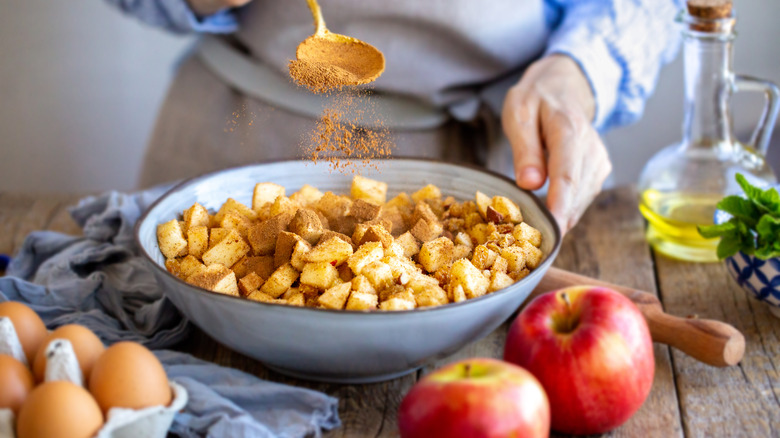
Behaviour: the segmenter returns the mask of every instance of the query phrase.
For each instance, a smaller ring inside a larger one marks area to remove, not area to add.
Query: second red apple
[[[536,298],[519,315],[510,328],[505,346],[504,359],[527,369],[540,381],[548,396],[551,408],[551,428],[559,432],[577,434],[598,434],[613,429],[628,420],[640,407],[648,395],[653,381],[655,368],[652,341],[647,325],[640,311],[630,300],[617,292],[608,289],[580,286],[547,293]]]

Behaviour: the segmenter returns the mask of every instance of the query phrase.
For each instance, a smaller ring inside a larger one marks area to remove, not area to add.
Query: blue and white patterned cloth
[[[634,122],[641,117],[646,101],[653,91],[661,66],[672,60],[677,51],[679,30],[674,27],[673,19],[676,13],[685,3],[681,0],[544,0],[547,26],[552,32],[545,54],[558,53],[567,54],[578,62],[590,82],[596,101],[596,115],[592,124],[601,130]],[[231,33],[238,29],[239,23],[234,11],[227,9],[206,17],[197,17],[190,8],[186,0],[105,0],[149,24],[180,33],[192,32]]]
[[[66,324],[80,324],[92,330],[106,344],[129,340],[142,343],[153,350],[164,366],[170,379],[186,388],[189,398],[187,406],[176,415],[170,432],[180,437],[254,437],[263,438],[320,437],[323,429],[330,430],[340,425],[337,399],[316,391],[262,380],[243,372],[199,360],[188,354],[164,349],[173,346],[187,337],[190,332],[191,325],[164,296],[161,285],[155,279],[150,267],[139,254],[133,239],[133,227],[139,217],[168,187],[159,187],[135,194],[110,193],[85,199],[69,211],[73,218],[83,229],[83,236],[72,236],[49,231],[32,232],[8,267],[7,276],[0,277],[0,302],[11,300],[25,303],[39,314],[50,330]]]

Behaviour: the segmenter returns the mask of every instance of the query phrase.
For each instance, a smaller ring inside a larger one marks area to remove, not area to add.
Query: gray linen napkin
[[[169,347],[186,338],[190,325],[163,294],[147,264],[138,254],[133,241],[133,226],[145,209],[170,187],[159,187],[135,194],[108,193],[98,197],[87,197],[71,210],[72,217],[83,229],[84,235],[80,237],[45,231],[31,233],[9,265],[6,277],[0,277],[0,301],[13,300],[26,303],[38,313],[50,329],[66,324],[75,323],[91,328],[107,345],[124,339],[139,342],[153,349]],[[330,430],[340,425],[337,399],[315,391],[264,381],[245,373],[199,360],[187,354],[165,350],[154,351],[163,364],[170,378],[185,387],[189,393],[189,402],[184,411],[176,416],[171,432],[185,437],[206,436],[279,437],[320,436],[322,429]]]

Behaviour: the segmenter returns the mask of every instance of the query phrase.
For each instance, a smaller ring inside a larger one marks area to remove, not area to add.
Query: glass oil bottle
[[[730,0],[691,0],[677,19],[683,28],[684,79],[685,83],[683,137],[682,142],[666,147],[651,158],[643,169],[639,182],[641,212],[648,222],[646,237],[656,251],[677,259],[701,262],[717,261],[716,250],[718,239],[704,239],[698,234],[697,225],[712,224],[717,202],[727,194],[741,193],[734,177],[736,173],[741,173],[755,185],[764,186],[776,182],[776,177],[766,161],[765,156],[780,104],[780,92],[774,83],[736,74],[732,70],[732,47],[735,37],[734,27],[735,19]],[[766,95],[766,106],[748,145],[735,140],[732,130],[731,97],[735,91],[760,91]]]

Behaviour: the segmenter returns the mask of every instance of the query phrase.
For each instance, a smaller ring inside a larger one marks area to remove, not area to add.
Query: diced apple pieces
[[[371,202],[377,205],[383,205],[386,201],[387,190],[388,186],[387,183],[382,182],[356,175],[353,179],[350,192],[352,198],[356,200],[360,199]]]
[[[417,307],[428,307],[448,304],[448,298],[446,293],[440,286],[429,286],[414,294]]]
[[[289,224],[289,231],[298,235],[314,246],[318,242],[324,231],[321,221],[315,211],[308,209],[299,209]]]
[[[452,261],[451,257],[454,250],[454,245],[452,241],[445,237],[441,237],[424,243],[418,255],[418,260],[425,270],[429,272],[435,272],[441,267],[448,264]]]
[[[276,268],[291,261],[292,255],[298,242],[303,240],[299,235],[289,232],[281,231],[277,237],[276,248],[274,252],[274,267]]]
[[[265,182],[256,184],[253,193],[252,206],[253,210],[258,211],[265,205],[273,202],[280,196],[284,196],[286,191],[284,187],[275,183]]]
[[[519,246],[525,254],[525,266],[531,269],[537,268],[543,259],[543,254],[541,250],[527,241],[523,241],[518,244]]]
[[[475,201],[478,211],[482,218],[482,219],[487,220],[487,208],[491,205],[492,199],[483,193],[477,190],[475,197]]]
[[[227,295],[240,296],[236,280],[235,275],[231,270],[224,266],[219,264],[214,264],[207,267],[201,271],[189,277],[186,282],[202,288]]]
[[[353,253],[352,245],[337,237],[333,237],[328,240],[320,243],[309,251],[304,257],[305,262],[325,262],[333,264],[333,266],[337,266],[346,261]]]
[[[501,249],[500,253],[503,258],[507,260],[508,265],[507,270],[510,273],[514,272],[518,272],[523,269],[526,265],[526,251],[520,247],[515,246]]]
[[[510,286],[515,282],[510,276],[503,272],[497,271],[492,271],[491,273],[490,284],[488,290],[489,292],[493,292]]]
[[[288,305],[303,307],[305,304],[305,296],[304,294],[299,292],[285,299]]]
[[[347,263],[355,275],[360,275],[366,266],[374,261],[378,261],[384,257],[384,250],[382,244],[379,242],[368,242],[359,247],[357,251],[349,257]]]
[[[248,253],[250,249],[248,245],[235,230],[231,230],[228,235],[212,248],[205,252],[202,257],[203,261],[207,266],[217,263],[226,266],[232,266]]]
[[[293,267],[298,270],[302,270],[306,263],[305,257],[311,250],[311,245],[304,240],[299,240],[295,245],[291,257],[290,262]]]
[[[402,299],[398,298],[392,298],[382,302],[379,306],[380,310],[387,311],[393,311],[414,310],[416,302]]]
[[[349,210],[348,215],[356,218],[362,221],[371,221],[377,218],[379,215],[381,208],[379,204],[361,199],[356,199],[352,204]]]
[[[502,216],[503,220],[498,222],[507,222],[515,224],[522,222],[523,218],[521,211],[517,204],[505,197],[501,196],[494,196],[490,205],[496,212]]]
[[[436,186],[432,184],[429,184],[413,193],[411,197],[414,202],[420,202],[427,199],[439,199],[442,195],[440,189]]]
[[[474,250],[472,258],[472,262],[477,269],[482,270],[489,269],[493,264],[498,256],[498,253],[488,248],[484,245],[478,245]]]
[[[339,310],[344,308],[351,291],[351,283],[343,283],[338,285],[331,287],[318,297],[317,301],[319,305],[325,308]]]
[[[335,284],[339,278],[338,270],[331,263],[325,262],[318,262],[316,263],[307,263],[302,270],[300,277],[300,283],[312,286],[324,290],[329,288]]]
[[[290,264],[285,264],[275,270],[274,272],[263,285],[260,290],[262,292],[274,298],[276,298],[280,296],[291,287],[294,282],[299,278],[299,272]]]
[[[313,204],[317,202],[324,195],[321,191],[310,185],[304,184],[299,190],[291,195],[290,199],[299,205],[305,207]]]
[[[530,243],[534,246],[539,248],[541,244],[542,236],[540,231],[524,222],[523,222],[516,225],[513,231],[513,235],[517,241],[526,241]]]
[[[223,217],[227,212],[232,211],[238,214],[242,215],[251,220],[256,220],[258,216],[257,212],[256,212],[240,202],[232,198],[228,198],[228,199],[221,207],[214,217],[214,222],[220,223]]]
[[[269,209],[269,214],[273,217],[285,213],[295,214],[295,213],[299,207],[297,204],[282,194],[281,196],[278,196]]]
[[[210,228],[209,233],[209,242],[208,249],[213,248],[217,244],[229,234],[230,234],[230,230],[228,229],[216,227],[217,228]]]
[[[182,216],[185,223],[185,229],[189,231],[191,228],[199,226],[208,226],[210,222],[209,214],[206,208],[197,202],[183,212]]]
[[[406,232],[394,240],[403,248],[405,256],[410,258],[419,253],[420,249],[420,245],[415,237],[410,232]]]
[[[187,237],[189,254],[197,258],[202,258],[203,254],[209,249],[209,234],[207,226],[194,226],[189,228],[189,231]]]
[[[351,282],[351,286],[353,291],[359,293],[365,294],[369,294],[378,295],[376,290],[368,279],[368,278],[362,275],[358,275],[353,278]]]
[[[357,310],[361,311],[374,310],[377,308],[378,302],[378,297],[376,294],[366,293],[361,293],[356,291],[352,291],[347,302],[346,307],[347,310]]]
[[[374,261],[365,266],[361,273],[367,278],[376,291],[381,291],[394,283],[394,279],[392,270],[390,266],[380,261]]]
[[[248,234],[249,229],[253,224],[253,222],[245,216],[234,211],[228,211],[223,215],[219,224],[222,229],[235,230],[242,238],[246,239]]]
[[[451,287],[461,286],[466,295],[469,299],[478,297],[483,295],[487,292],[489,285],[489,280],[468,260],[462,259],[455,262],[450,270],[451,279],[450,283]]]
[[[287,230],[289,224],[293,217],[292,212],[286,212],[263,221],[251,227],[248,234],[248,239],[253,251],[255,255],[268,255],[273,254],[276,246],[277,237],[280,232]]]
[[[247,297],[251,294],[256,291],[261,287],[264,281],[260,276],[253,272],[238,280],[238,286],[241,296]]]
[[[429,222],[423,219],[419,219],[409,232],[418,240],[422,242],[426,242],[435,239],[441,235],[443,231],[443,227],[440,222]]]
[[[236,277],[240,279],[252,272],[253,272],[262,278],[268,278],[273,272],[275,270],[272,256],[245,256],[230,268],[236,273]]]
[[[187,248],[187,242],[182,228],[178,220],[174,219],[170,221],[157,226],[157,234],[158,244],[163,255],[168,259],[172,259],[177,257],[186,255],[188,253]]]
[[[413,206],[412,200],[406,192],[401,192],[385,204],[385,208],[391,208],[396,207],[394,208],[404,209],[409,208]]]

